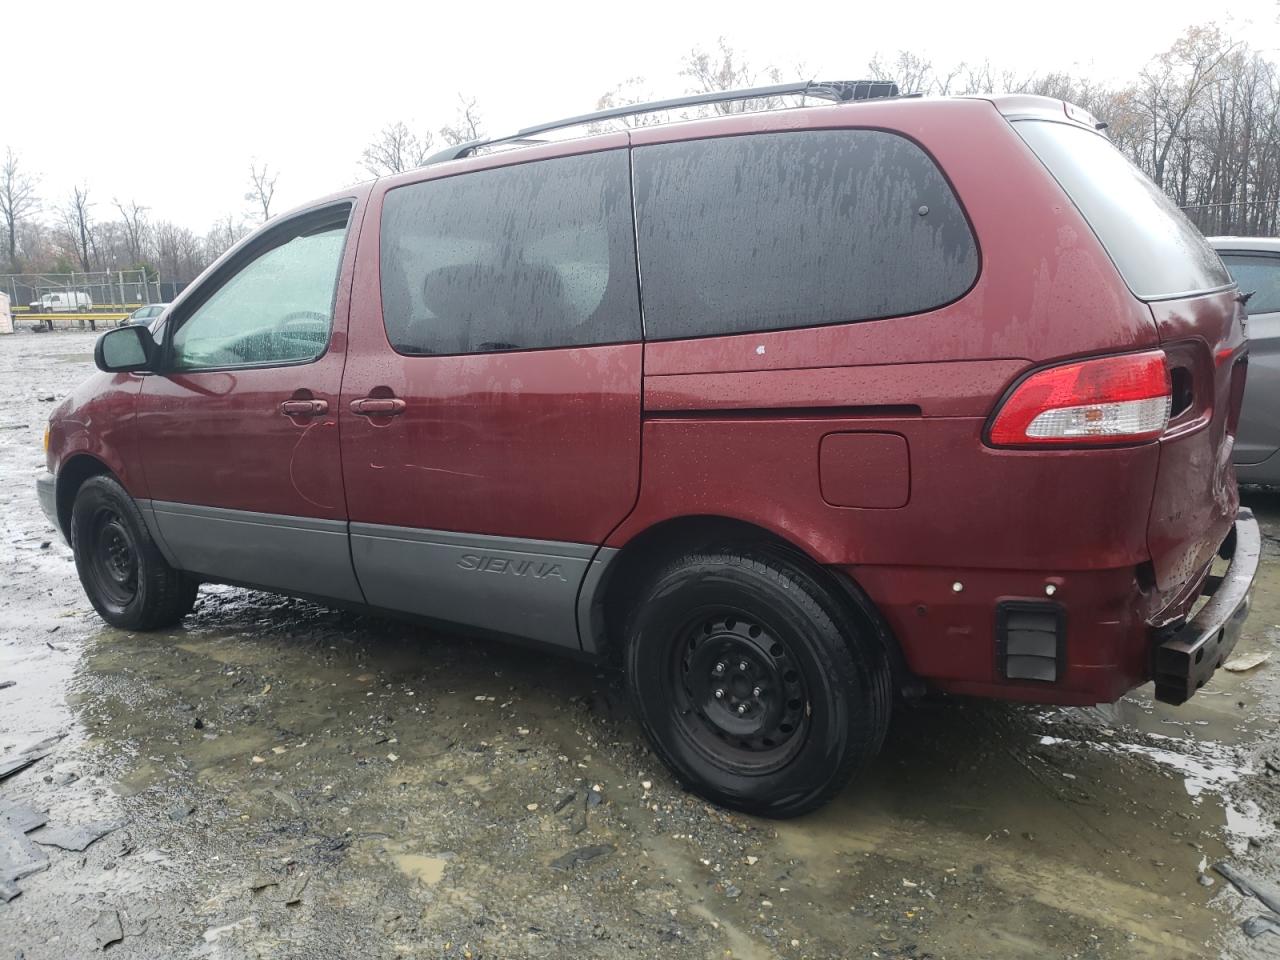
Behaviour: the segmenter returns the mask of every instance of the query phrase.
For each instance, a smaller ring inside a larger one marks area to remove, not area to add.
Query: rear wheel
[[[662,567],[639,598],[627,631],[626,664],[636,710],[657,752],[688,787],[719,803],[764,816],[785,817],[805,813],[828,801],[880,748],[890,718],[891,690],[888,661],[876,638],[866,635],[822,577],[781,552],[766,549],[755,551],[726,550],[685,555]]]
[[[92,605],[107,623],[124,629],[151,630],[176,625],[194,607],[198,582],[167,564],[153,540],[135,502],[115,479],[108,476],[94,476],[85,481],[77,492],[71,516],[71,543],[80,580]]]

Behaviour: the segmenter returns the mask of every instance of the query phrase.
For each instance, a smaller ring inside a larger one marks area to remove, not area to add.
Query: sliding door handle
[[[406,407],[405,400],[398,398],[381,398],[368,397],[351,401],[350,410],[356,415],[373,417],[384,416],[394,416],[403,413]]]
[[[282,402],[279,407],[281,413],[286,416],[293,417],[306,417],[319,416],[327,413],[329,408],[328,402],[324,400],[310,399],[296,399]]]

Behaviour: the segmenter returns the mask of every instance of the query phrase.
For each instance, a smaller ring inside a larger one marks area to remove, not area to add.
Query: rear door
[[[642,351],[626,139],[620,135],[604,150],[442,176],[396,181],[376,189],[361,245],[349,354],[341,402],[342,457],[355,569],[369,604],[577,649],[576,597],[601,543],[632,507],[638,487]]]
[[[151,512],[167,552],[178,567],[214,579],[356,602],[361,600],[350,562],[339,457],[337,405],[343,366],[349,287],[355,244],[346,242],[359,205],[348,199],[287,219],[258,235],[170,310],[165,324],[162,372],[145,376],[138,402],[139,449],[151,499],[142,508]]]
[[[1247,303],[1249,347],[1248,372],[1234,461],[1239,465],[1258,464],[1275,455],[1280,448],[1280,249],[1269,251],[1220,248],[1221,256],[1242,291],[1253,293]]]

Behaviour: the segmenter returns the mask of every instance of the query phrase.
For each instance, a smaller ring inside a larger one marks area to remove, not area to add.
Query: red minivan
[[[454,149],[420,169],[354,187],[274,220],[218,260],[153,326],[110,330],[96,344],[97,372],[53,412],[41,502],[71,544],[88,599],[109,624],[136,631],[172,626],[191,610],[199,582],[235,583],[530,642],[615,663],[625,671],[643,727],[681,782],[720,803],[769,816],[797,815],[826,801],[880,749],[897,693],[922,689],[1059,704],[1105,703],[1152,679],[1157,699],[1180,704],[1206,682],[1236,642],[1259,558],[1258,524],[1239,505],[1231,454],[1246,370],[1245,310],[1222,262],[1165,196],[1113,148],[1090,115],[1060,101],[1024,96],[930,99],[869,96],[864,84],[782,87],[835,102],[531,143],[537,132],[612,117],[617,110]]]

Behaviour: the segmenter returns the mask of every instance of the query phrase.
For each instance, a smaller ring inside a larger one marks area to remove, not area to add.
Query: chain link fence
[[[22,323],[27,317],[51,330],[55,321],[96,327],[98,322],[119,320],[142,305],[170,302],[185,285],[162,281],[159,277],[140,269],[132,270],[55,273],[0,274],[0,290],[8,294],[15,323]]]

